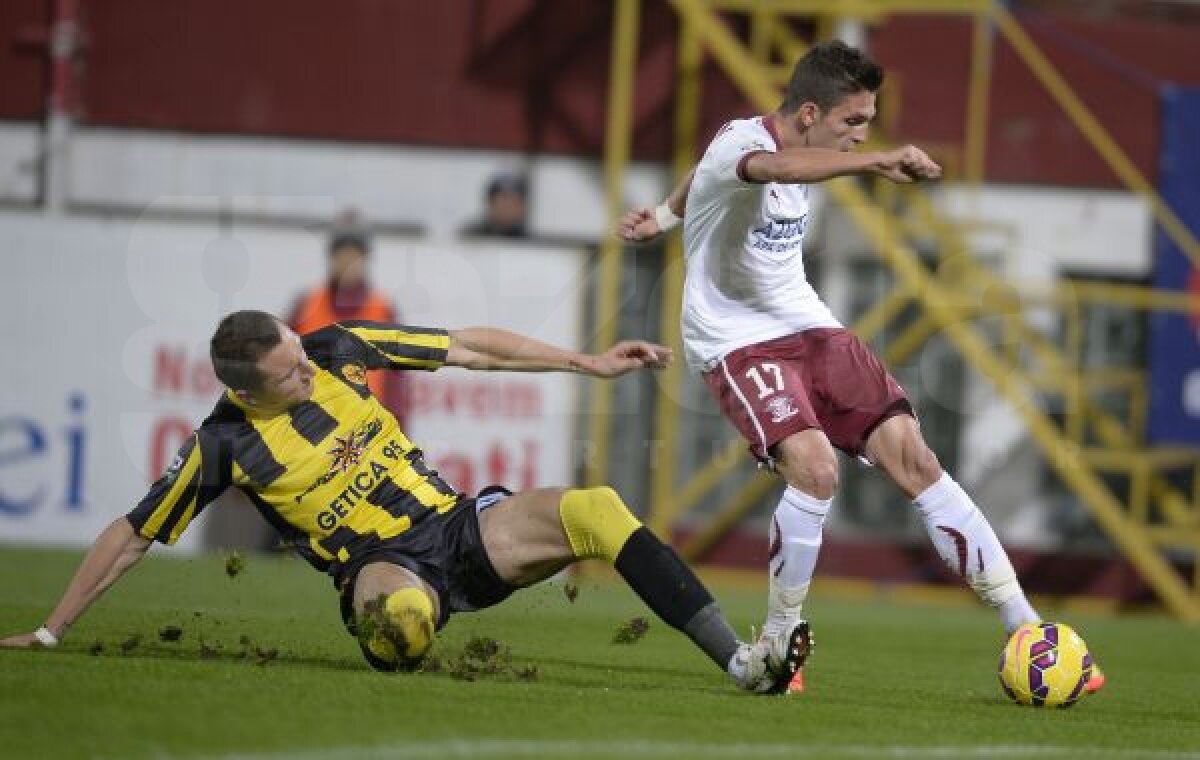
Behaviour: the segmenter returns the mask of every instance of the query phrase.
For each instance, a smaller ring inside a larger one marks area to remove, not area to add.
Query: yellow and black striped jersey
[[[304,349],[318,369],[311,398],[282,412],[264,416],[228,390],[205,421],[184,444],[172,464],[128,517],[135,530],[145,538],[173,544],[200,512],[229,486],[241,489],[286,542],[317,568],[328,571],[349,561],[352,556],[400,534],[431,515],[453,509],[461,496],[425,465],[421,453],[404,434],[393,415],[369,392],[366,369],[436,369],[444,365],[449,345],[448,331],[368,322],[342,322],[301,337]]]

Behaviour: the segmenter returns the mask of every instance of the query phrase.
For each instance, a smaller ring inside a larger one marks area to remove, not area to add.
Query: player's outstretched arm
[[[907,183],[940,178],[942,168],[922,150],[910,144],[890,151],[874,152],[847,152],[822,148],[791,148],[775,152],[764,151],[752,154],[746,161],[744,172],[749,179],[760,182],[807,184],[850,175],[878,175],[897,183]]]
[[[638,243],[651,241],[678,225],[685,213],[687,197],[695,171],[693,168],[678,184],[663,203],[654,208],[643,208],[631,210],[624,215],[618,225],[617,234],[621,239],[631,243]]]
[[[59,602],[41,629],[35,632],[11,636],[0,640],[0,647],[29,647],[37,644],[53,646],[64,637],[67,630],[83,612],[129,569],[143,557],[151,542],[136,533],[127,517],[120,517],[112,522],[98,537],[76,572]]]
[[[643,341],[621,341],[601,354],[585,354],[556,347],[526,336],[495,328],[474,327],[450,331],[450,342],[446,364],[477,370],[499,370],[541,372],[554,371],[574,372],[601,377],[616,377],[641,368],[659,369],[667,366],[673,358],[671,348]]]

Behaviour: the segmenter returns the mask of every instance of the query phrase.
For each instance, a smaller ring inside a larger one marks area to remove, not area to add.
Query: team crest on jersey
[[[294,498],[298,504],[311,492],[331,481],[340,474],[345,474],[360,464],[364,453],[383,427],[382,422],[376,417],[345,436],[334,436],[334,447],[326,453],[332,457],[328,471],[317,479],[303,492]]]
[[[342,366],[341,371],[344,378],[351,383],[357,385],[365,385],[367,381],[365,368],[362,364],[350,363]]]
[[[772,423],[779,423],[793,417],[799,413],[799,409],[794,405],[793,400],[790,396],[776,396],[768,401],[765,406],[766,410],[771,416]]]

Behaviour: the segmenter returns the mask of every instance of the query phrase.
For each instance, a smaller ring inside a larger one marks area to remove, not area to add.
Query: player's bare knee
[[[839,470],[837,461],[831,450],[827,452],[820,450],[809,456],[802,456],[793,449],[786,452],[780,467],[781,473],[790,486],[819,499],[829,499],[836,491],[839,480]]]
[[[838,466],[836,454],[827,438],[818,430],[808,430],[790,436],[775,446],[772,451],[777,461],[779,471],[791,486],[820,499],[829,499],[836,490],[838,483]]]
[[[836,461],[829,461],[821,460],[812,463],[808,468],[808,478],[810,482],[810,495],[822,500],[831,498],[836,491],[839,480],[839,473]]]

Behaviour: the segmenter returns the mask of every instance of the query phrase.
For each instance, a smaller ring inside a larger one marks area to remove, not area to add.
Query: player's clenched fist
[[[922,150],[912,145],[908,145],[880,154],[877,173],[894,182],[905,183],[939,178],[942,173],[942,168]]]
[[[662,231],[656,219],[654,209],[644,208],[627,211],[619,223],[618,230],[619,237],[626,242],[637,243],[649,241],[659,236]]]

